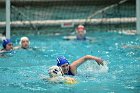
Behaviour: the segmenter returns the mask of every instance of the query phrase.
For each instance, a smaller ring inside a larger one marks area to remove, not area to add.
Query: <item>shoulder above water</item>
[[[66,40],[75,40],[76,38],[76,36],[64,36],[63,39]]]
[[[63,40],[81,40],[79,39],[76,38],[78,37],[74,36],[65,36],[64,35]],[[86,41],[96,42],[96,39],[91,37],[87,37],[84,39],[80,39],[84,41]]]

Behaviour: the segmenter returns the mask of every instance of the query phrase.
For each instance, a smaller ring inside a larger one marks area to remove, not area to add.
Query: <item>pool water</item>
[[[29,37],[31,41],[31,47],[33,47],[36,49],[26,50],[16,50],[6,55],[8,56],[4,58],[0,58],[0,93],[61,93],[59,92],[68,93],[140,93],[140,70],[139,72],[140,66],[140,48],[123,48],[123,45],[140,45],[140,36],[138,35],[132,36],[124,35],[113,32],[89,32],[87,35],[94,38],[94,41],[91,42],[87,41],[68,41],[62,39],[63,35],[44,35],[36,36],[30,35]],[[68,59],[70,63],[79,58],[87,54],[96,56],[100,57],[106,61],[107,61],[107,66],[102,69],[97,65],[95,61],[88,61],[80,66],[78,69],[78,74],[74,78],[79,82],[76,84],[51,84],[45,81],[43,81],[41,76],[44,75],[48,76],[48,68],[51,66],[56,65],[56,57],[63,55]],[[14,45],[18,45],[19,40],[21,36],[13,36],[12,39]]]

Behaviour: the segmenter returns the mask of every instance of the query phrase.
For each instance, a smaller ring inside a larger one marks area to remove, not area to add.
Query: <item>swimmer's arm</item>
[[[87,61],[88,60],[95,60],[98,64],[99,66],[100,64],[103,65],[103,60],[100,58],[93,56],[89,55],[85,55],[87,56],[82,57],[79,59],[75,61],[71,64],[71,69],[75,69],[83,63]]]
[[[4,52],[2,49],[0,52],[0,54]]]
[[[4,54],[6,53],[9,53],[10,51],[1,50],[0,53],[0,57],[8,57]]]
[[[136,45],[123,45],[122,48],[140,48],[140,46]]]
[[[104,61],[100,58],[90,55],[85,55],[87,56],[82,57],[75,61],[70,65],[70,69],[73,74],[75,75],[77,73],[77,69],[80,65],[88,60],[95,60],[98,64],[99,65],[104,65],[103,62]]]
[[[16,50],[22,48],[20,47],[22,46],[17,46],[12,49]]]
[[[133,46],[133,48],[140,48],[140,46]]]
[[[94,38],[90,37],[86,37],[87,40],[91,42],[96,42],[98,41]]]
[[[64,36],[63,39],[66,40],[72,40],[76,39],[76,36]]]
[[[0,57],[4,57],[4,52],[6,51],[0,50]]]
[[[5,53],[10,52],[3,49],[0,51],[0,55],[1,54]]]

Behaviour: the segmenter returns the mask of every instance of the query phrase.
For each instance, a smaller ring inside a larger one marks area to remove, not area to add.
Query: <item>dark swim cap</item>
[[[5,47],[6,49],[6,45],[10,43],[12,43],[10,39],[4,39],[2,43],[4,49]]]
[[[70,64],[69,63],[68,60],[63,56],[59,57],[57,59],[58,64],[57,62],[57,66],[60,66],[66,63]]]

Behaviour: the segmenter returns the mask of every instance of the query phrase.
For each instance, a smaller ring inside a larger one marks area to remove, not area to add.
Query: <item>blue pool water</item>
[[[89,32],[87,36],[94,37],[95,41],[90,42],[86,41],[66,41],[62,39],[63,35],[44,35],[36,36],[30,35],[29,37],[31,41],[31,46],[36,48],[36,50],[17,50],[8,55],[4,58],[0,58],[0,93],[61,93],[59,92],[68,93],[140,93],[140,73],[139,68],[140,70],[140,48],[122,48],[123,45],[140,45],[140,35],[133,36],[129,36],[116,33],[112,32]],[[89,61],[85,63],[78,68],[78,74],[74,78],[79,82],[76,84],[51,84],[41,79],[41,76],[44,75],[48,76],[48,68],[51,66],[56,64],[56,57],[62,55],[66,56],[70,63],[75,60],[85,55],[88,54],[100,57],[108,62],[107,68],[100,69],[94,61]],[[20,36],[13,36],[12,38],[14,45],[18,45],[19,40]]]

